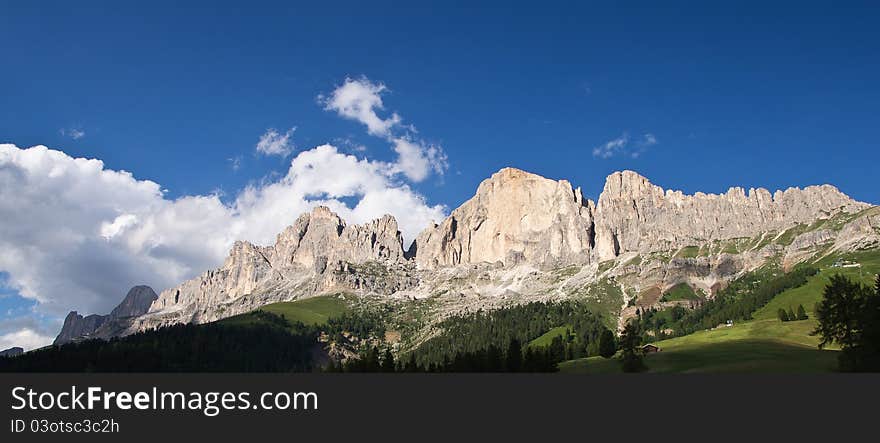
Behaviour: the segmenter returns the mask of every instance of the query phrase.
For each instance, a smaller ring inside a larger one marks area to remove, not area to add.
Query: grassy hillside
[[[662,301],[696,300],[701,297],[695,292],[691,286],[685,283],[681,283],[669,289],[661,298]]]
[[[283,317],[293,322],[298,321],[308,324],[322,324],[326,323],[328,319],[342,314],[348,310],[349,306],[342,300],[335,296],[320,296],[297,301],[277,303],[272,304],[261,307],[260,309]]]
[[[300,322],[307,325],[321,325],[327,323],[329,318],[340,316],[350,309],[348,303],[336,296],[320,296],[311,298],[289,302],[275,303],[263,306],[259,310],[282,316],[291,323]],[[226,325],[248,325],[257,322],[259,318],[249,313],[227,318],[221,322]]]
[[[571,327],[567,325],[564,326],[554,327],[547,332],[528,343],[528,346],[533,348],[550,346],[552,342],[555,337],[565,337],[566,330],[571,330]]]
[[[746,372],[769,373],[781,372],[804,373],[831,372],[836,366],[837,351],[831,349],[817,350],[818,338],[810,335],[816,324],[814,319],[800,321],[782,322],[774,318],[737,323],[732,326],[703,331],[654,343],[662,349],[660,353],[646,355],[646,363],[652,372],[664,373],[673,372]],[[613,359],[607,360],[600,357],[570,361],[560,364],[560,372],[588,373],[620,372],[619,362]]]
[[[661,343],[662,352],[648,355],[645,360],[650,372],[655,373],[813,373],[831,372],[835,369],[837,362],[836,351],[820,351],[816,349],[769,340],[759,340],[747,339],[701,344],[685,344],[673,345]],[[615,359],[605,359],[601,357],[592,357],[584,359],[562,362],[559,366],[561,372],[566,373],[597,374],[620,372],[620,363]]]
[[[654,342],[663,350],[659,353],[646,355],[646,362],[650,372],[755,372],[768,373],[781,372],[792,373],[805,372],[809,373],[833,371],[836,367],[837,352],[834,347],[824,350],[817,350],[819,339],[811,334],[816,326],[814,307],[822,298],[824,288],[832,275],[841,274],[851,279],[871,285],[880,269],[880,251],[871,250],[826,257],[814,263],[821,268],[819,273],[809,278],[805,284],[784,291],[754,313],[753,320],[736,323],[732,326],[700,331],[685,336]],[[610,373],[621,372],[618,360],[591,357],[560,363],[560,371],[572,373]],[[809,315],[809,320],[782,322],[777,319],[777,309],[794,310],[802,304]],[[859,263],[862,267],[838,267],[832,266],[839,259]]]
[[[866,285],[873,286],[876,275],[880,270],[880,250],[871,250],[826,257],[817,263],[821,268],[820,273],[810,278],[806,284],[797,288],[790,289],[780,294],[761,309],[755,312],[753,317],[757,320],[766,319],[775,319],[779,308],[795,310],[798,305],[803,305],[810,317],[814,316],[814,306],[822,299],[824,287],[829,281],[831,276],[838,274],[844,275],[854,281],[859,281]],[[854,262],[861,264],[861,268],[832,267],[833,263],[839,259]]]

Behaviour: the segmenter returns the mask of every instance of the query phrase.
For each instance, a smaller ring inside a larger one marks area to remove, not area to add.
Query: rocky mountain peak
[[[122,318],[138,316],[147,312],[152,302],[159,297],[150,286],[140,285],[131,288],[121,303],[111,311],[110,318]]]
[[[131,288],[122,301],[107,315],[92,314],[84,316],[75,311],[71,311],[66,317],[59,335],[55,339],[54,344],[58,345],[84,338],[100,337],[105,338],[115,335],[121,330],[125,329],[132,318],[145,314],[158,297],[151,287],[143,285],[139,285]]]
[[[164,290],[150,308],[150,313],[184,315],[192,321],[208,321],[220,314],[206,311],[205,306],[214,307],[237,302],[242,302],[233,309],[245,310],[253,304],[259,306],[259,300],[245,300],[249,295],[271,292],[280,297],[292,288],[317,292],[338,285],[338,274],[343,274],[352,267],[370,261],[375,261],[392,265],[405,260],[402,239],[397,222],[392,216],[387,215],[360,225],[350,225],[327,207],[319,206],[298,217],[294,223],[279,234],[274,245],[264,247],[241,241],[236,241],[222,267],[207,272],[176,287]],[[352,284],[362,284],[357,280]]]
[[[272,248],[270,262],[282,265],[299,265],[306,268],[325,267],[327,262],[346,261],[357,263],[372,259],[396,260],[404,258],[402,238],[396,221],[390,214],[362,225],[347,225],[344,220],[325,206],[318,206],[309,213],[301,215],[293,225],[284,230],[277,238],[276,243]]]
[[[458,208],[441,224],[428,228],[417,237],[413,247],[415,258],[420,268],[456,265],[461,263],[498,262],[509,265],[525,261],[540,266],[550,266],[574,261],[587,263],[592,240],[591,202],[585,203],[581,192],[565,180],[556,181],[513,168],[504,168],[481,183],[475,196]]]
[[[645,177],[631,170],[616,171],[606,177],[605,183],[601,195],[607,198],[617,198],[627,196],[636,196],[650,194],[658,192],[662,194],[662,188],[654,185]]]

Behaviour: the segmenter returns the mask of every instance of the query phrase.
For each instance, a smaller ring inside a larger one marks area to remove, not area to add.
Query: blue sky
[[[686,191],[723,192],[730,186],[781,188],[830,182],[857,199],[880,204],[876,181],[880,56],[880,9],[869,2],[834,5],[830,2],[737,2],[727,5],[707,5],[703,2],[631,2],[624,6],[585,2],[541,2],[530,7],[511,7],[506,3],[450,6],[451,2],[416,5],[375,2],[340,2],[327,6],[253,1],[226,5],[210,2],[183,7],[167,1],[125,5],[108,2],[4,2],[0,7],[0,142],[23,148],[42,144],[73,157],[99,158],[107,169],[130,171],[136,179],[158,182],[166,199],[220,192],[221,200],[230,205],[247,185],[258,186],[287,174],[293,156],[327,142],[360,158],[394,163],[391,138],[404,136],[422,146],[440,148],[446,157],[443,167],[421,180],[398,177],[429,206],[454,207],[472,195],[478,183],[500,167],[515,166],[554,178],[567,178],[595,200],[609,172],[632,168],[662,186]],[[393,135],[368,134],[363,123],[327,108],[326,97],[349,78],[383,86],[381,119],[397,112],[402,118]],[[292,128],[286,156],[258,154],[254,146],[270,127],[283,134]],[[21,308],[34,306],[32,298],[9,293],[16,284],[6,284],[0,322],[19,319]],[[65,306],[43,313],[39,302],[32,310],[36,316],[58,319]],[[105,307],[107,303],[79,302],[68,308]]]

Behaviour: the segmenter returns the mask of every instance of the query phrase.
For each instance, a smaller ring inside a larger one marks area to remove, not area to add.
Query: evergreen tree
[[[621,360],[623,372],[640,372],[648,368],[644,364],[641,351],[639,347],[641,338],[640,332],[638,329],[638,323],[634,321],[630,321],[625,327],[620,339],[620,345],[622,353]]]
[[[416,359],[415,353],[410,353],[409,358],[402,368],[403,372],[421,372]]]
[[[506,363],[505,367],[508,372],[519,372],[522,368],[523,359],[521,347],[522,348],[520,341],[514,338],[510,340],[506,355]]]
[[[783,322],[785,322],[789,321],[789,317],[787,313],[783,308],[779,308],[777,312],[778,319]]]
[[[799,305],[797,311],[796,316],[797,314],[797,320],[804,320],[808,319],[808,317],[803,305]]]
[[[797,317],[795,313],[790,306],[789,309],[787,312],[788,319],[789,321],[793,321],[797,320]]]
[[[363,372],[378,372],[381,370],[381,366],[379,356],[379,351],[377,347],[374,346],[368,350],[365,358],[363,358],[362,368]]]
[[[615,338],[613,332],[605,328],[599,338],[599,355],[605,358],[609,358],[613,356],[617,351],[616,347]]]
[[[880,295],[877,288],[869,288],[840,275],[834,275],[823,292],[823,299],[816,307],[816,317],[819,324],[812,334],[821,336],[820,348],[832,343],[838,343],[842,350],[839,356],[840,369],[844,371],[880,371]]]
[[[381,367],[381,372],[395,372],[395,361],[393,356],[390,350],[386,349],[382,360]]]
[[[823,291],[823,299],[817,307],[816,314],[819,324],[813,333],[821,336],[820,348],[835,342],[845,349],[856,345],[859,311],[861,307],[860,299],[863,291],[860,284],[852,282],[847,278],[839,274],[831,277],[830,281]]]
[[[489,372],[502,372],[504,368],[501,349],[493,344],[488,347],[486,355],[486,370]]]

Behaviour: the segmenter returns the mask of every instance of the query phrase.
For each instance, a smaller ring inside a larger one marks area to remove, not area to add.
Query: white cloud
[[[448,167],[448,163],[446,155],[440,147],[431,145],[427,145],[422,142],[417,142],[405,137],[400,137],[393,140],[394,145],[393,148],[398,155],[398,159],[395,165],[395,171],[399,171],[415,182],[423,181],[432,171],[440,175],[442,175]]]
[[[384,109],[381,94],[387,91],[387,87],[381,83],[374,83],[365,77],[359,79],[346,78],[343,84],[334,90],[329,97],[319,96],[319,100],[325,105],[325,110],[335,111],[342,117],[360,122],[367,126],[368,134],[384,137],[390,137],[392,128],[401,123],[401,118],[396,112],[383,119],[376,112]]]
[[[365,159],[339,152],[334,146],[325,145],[301,152],[293,158],[286,174],[278,179],[244,189],[227,204],[215,194],[167,198],[158,183],[137,179],[129,172],[106,169],[101,161],[70,157],[63,152],[38,146],[26,149],[0,144],[0,270],[9,273],[8,284],[26,298],[37,300],[36,312],[59,316],[71,310],[87,313],[106,313],[119,302],[131,285],[149,284],[159,291],[221,264],[233,242],[240,239],[270,245],[277,234],[304,212],[317,205],[328,205],[350,223],[362,223],[389,213],[395,216],[407,241],[411,241],[424,227],[445,217],[446,207],[428,205],[424,198],[398,179],[397,164]]]
[[[655,135],[651,133],[647,133],[632,143],[629,136],[626,132],[619,137],[611,140],[601,145],[594,148],[592,152],[594,157],[605,159],[611,158],[616,155],[622,155],[634,158],[638,158],[651,146],[656,145],[658,141]]]
[[[260,138],[256,146],[257,152],[266,155],[276,155],[285,157],[292,152],[293,146],[290,139],[296,128],[294,127],[282,134],[273,128],[268,129]]]
[[[3,350],[14,347],[20,347],[27,351],[45,346],[51,344],[54,339],[51,335],[42,334],[33,329],[28,328],[24,328],[19,330],[0,335],[0,350]]]
[[[230,158],[226,159],[228,160],[230,164],[230,168],[235,172],[239,170],[241,168],[242,156],[239,156],[241,155]]]
[[[398,155],[397,160],[392,166],[392,172],[401,173],[414,182],[421,182],[433,172],[442,176],[448,168],[448,159],[441,146],[414,139],[413,134],[418,132],[413,125],[401,125],[402,119],[396,112],[385,118],[380,117],[377,112],[384,109],[382,94],[388,90],[383,83],[374,83],[364,76],[358,79],[348,78],[327,97],[322,95],[317,98],[325,105],[325,110],[335,111],[342,117],[360,122],[366,126],[369,134],[383,138],[392,144],[392,148]]]
[[[29,350],[48,345],[53,341],[56,334],[62,323],[60,319],[56,321],[48,321],[44,318],[38,318],[38,316],[33,314],[15,317],[9,317],[0,319],[0,350],[2,350],[17,346]],[[8,314],[12,315],[12,309]]]
[[[106,240],[110,240],[124,232],[128,228],[136,224],[138,219],[136,215],[130,214],[122,214],[109,223],[107,222],[102,222],[100,231],[100,235]]]
[[[84,130],[77,128],[70,128],[68,129],[61,129],[60,132],[62,136],[67,136],[75,140],[77,140],[85,136],[87,134]]]
[[[625,133],[619,137],[609,141],[604,144],[594,148],[593,151],[593,156],[605,159],[612,157],[626,147],[629,141],[629,136]]]

